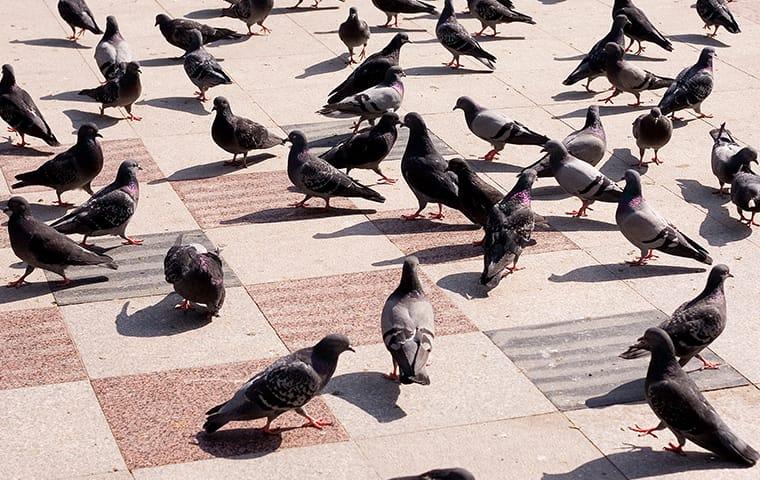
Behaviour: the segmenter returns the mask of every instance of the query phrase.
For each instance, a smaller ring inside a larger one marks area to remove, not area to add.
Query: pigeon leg
[[[648,163],[644,161],[644,157],[645,151],[646,149],[641,148],[639,149],[640,153],[640,160],[638,165],[636,166],[638,167],[642,167]]]
[[[660,160],[658,156],[658,149],[655,149],[654,152],[654,156],[652,160],[656,165],[660,165],[664,162]]]
[[[635,107],[641,106],[640,95],[639,93],[634,93],[635,96],[637,101],[635,102],[637,103],[629,104],[628,105],[628,106]]]
[[[397,179],[390,178],[383,174],[379,167],[376,168],[372,170],[381,177],[381,180],[378,180],[378,183],[391,184],[395,184],[397,181]]]
[[[695,112],[698,114],[697,117],[698,119],[707,118],[713,118],[713,115],[704,113],[701,110],[701,104],[695,108]]]
[[[358,121],[352,126],[354,135],[356,133],[357,133],[362,122],[365,120],[364,117],[360,117]]]
[[[651,257],[647,255],[643,255],[638,258],[632,261],[626,261],[627,264],[631,266],[641,266],[646,265],[648,261]]]
[[[623,93],[621,91],[616,88],[615,88],[612,94],[608,97],[604,99],[600,100],[601,101],[606,104],[607,103],[613,103],[612,100],[615,97],[621,93]]]
[[[353,57],[353,48],[349,48],[349,57],[346,63],[349,65],[358,63]]]
[[[714,363],[707,360],[699,354],[696,354],[695,357],[703,363],[703,366],[699,369],[702,370],[718,370],[721,364],[719,363]]]
[[[28,282],[25,282],[25,278],[33,272],[35,268],[29,265],[27,265],[25,272],[21,277],[14,281],[9,282],[6,286],[9,288],[19,288],[25,285]]]
[[[386,13],[387,20],[385,24],[383,25],[378,25],[378,27],[383,28],[387,28],[390,26],[391,22],[394,17],[393,15],[389,14]]]
[[[394,25],[397,29],[398,27],[398,15],[397,13],[394,17]]]
[[[668,446],[664,447],[664,450],[672,452],[682,456],[686,456],[686,455],[682,448],[685,442],[683,441],[679,441],[679,445],[675,445],[671,442],[669,442]]]
[[[638,49],[635,55],[639,55],[645,51],[646,47],[643,46],[641,42],[642,41],[637,41],[638,43]]]
[[[181,302],[181,303],[174,306],[174,309],[182,310],[185,313],[190,310],[194,310],[189,300],[185,299]]]
[[[298,0],[298,2],[294,5],[290,7],[287,8],[291,9],[295,9],[298,8],[303,1],[304,0]]]
[[[389,380],[394,381],[398,381],[399,378],[398,373],[398,367],[397,363],[394,358],[393,361],[393,368],[392,372],[388,374],[384,374],[383,377]]]
[[[261,28],[259,34],[269,34],[273,31],[271,29],[263,25],[263,23],[258,23],[258,24]]]
[[[13,145],[20,148],[31,144],[25,141],[25,136],[23,133],[17,132],[19,134],[20,138],[20,142]]]
[[[634,41],[631,37],[629,45],[625,48],[624,52],[626,53],[630,51],[630,50],[633,45]]]
[[[330,202],[330,198],[328,197],[324,199],[326,203],[322,210],[324,211],[328,211],[331,210]]]
[[[454,56],[454,57],[449,63],[445,63],[443,64],[447,66],[454,69],[457,69],[461,67],[458,56]]]
[[[203,102],[207,101],[207,98],[205,94],[205,90],[200,90],[202,91],[198,91],[194,92],[194,93],[199,101]]]
[[[497,149],[493,149],[488,152],[482,157],[479,157],[487,161],[492,161],[496,158],[495,157],[499,155],[499,151],[495,150]]]
[[[64,275],[62,280],[53,284],[57,287],[61,287],[69,285],[72,282],[71,279],[70,279]]]
[[[126,112],[127,110],[128,115],[127,119],[130,121],[141,121],[143,117],[135,115],[132,112],[132,105],[130,105],[125,107]]]
[[[63,202],[61,198],[61,192],[56,192],[57,196],[57,201],[52,202],[58,205],[58,206],[65,207],[72,207],[74,204],[66,202]]]
[[[576,218],[584,217],[588,216],[586,212],[589,208],[589,204],[584,200],[583,199],[581,207],[577,210],[569,212],[565,212],[569,215]]]
[[[302,427],[311,427],[316,428],[321,430],[326,426],[332,425],[331,421],[319,419],[315,419],[306,413],[301,406],[294,411],[306,419],[307,423],[303,424]]]
[[[719,27],[718,25],[715,25],[714,30],[713,32],[707,34],[707,37],[712,38],[716,37],[717,36],[717,32]]]
[[[363,47],[359,57],[360,60],[364,60],[366,57],[366,43]]]
[[[129,237],[125,235],[120,236],[126,240],[121,244],[128,245],[142,245],[144,240],[140,239],[134,239]]]
[[[238,165],[237,156],[239,154],[235,153],[232,160],[228,160],[223,163],[226,165]]]
[[[478,32],[474,32],[473,35],[477,37],[483,35],[483,33],[486,29],[487,27],[485,24],[482,29]]]
[[[425,208],[421,206],[417,211],[411,214],[402,214],[401,217],[402,218],[406,220],[414,220],[425,217],[421,215],[421,211]]]
[[[586,91],[590,93],[596,93],[596,92],[590,89],[590,84],[593,78],[589,77],[587,78],[587,82],[585,86]]]
[[[247,168],[247,153],[248,153],[247,151],[243,153],[243,157],[242,164],[243,168]]]
[[[713,192],[714,195],[723,195],[726,193],[724,189],[725,188],[723,183],[721,183],[719,189]]]
[[[651,436],[655,438],[659,438],[653,432],[665,429],[665,425],[661,422],[656,426],[652,428],[640,428],[637,424],[632,427],[628,427],[629,430],[639,433],[639,437],[647,436]]]
[[[506,267],[506,270],[511,274],[515,273],[517,271],[523,270],[527,267],[517,267],[516,263],[517,263],[516,259],[513,263],[514,264],[510,267]]]
[[[307,202],[311,197],[310,195],[306,195],[302,201],[296,203],[290,204],[288,205],[296,208],[306,208],[307,204]]]
[[[492,37],[496,37],[498,34],[498,32],[495,27],[496,26],[492,27],[491,27],[493,31],[492,35],[490,36]]]
[[[93,247],[95,245],[93,244],[89,244],[86,242],[88,235],[84,235],[82,240],[79,245],[85,248]]]
[[[267,418],[267,422],[263,428],[262,427],[262,432],[269,435],[274,435],[278,433],[279,429],[276,428],[274,429],[271,428],[271,424],[273,420],[273,418]]]
[[[429,218],[431,219],[435,219],[439,220],[445,218],[445,216],[442,211],[443,204],[438,204],[439,208],[438,212],[429,214]]]

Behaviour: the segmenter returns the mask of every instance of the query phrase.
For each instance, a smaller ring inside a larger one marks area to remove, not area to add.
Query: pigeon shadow
[[[40,39],[18,40],[18,39],[10,41],[11,44],[21,44],[29,46],[38,46],[58,48],[87,49],[91,49],[92,47],[80,44],[64,38],[38,38]]]
[[[205,308],[194,305],[194,311],[186,312],[174,309],[174,305],[182,298],[172,292],[155,304],[136,311],[132,315],[128,314],[129,301],[125,302],[115,321],[117,331],[120,335],[130,337],[162,337],[175,335],[200,328],[211,323]]]
[[[496,36],[487,35],[483,35],[474,38],[480,43],[490,43],[498,41],[509,41],[513,40],[517,41],[521,40],[525,40],[527,38],[524,36],[500,36],[498,33]]]
[[[64,207],[53,204],[36,203],[30,202],[31,209],[35,219],[46,223],[64,216],[70,208],[76,208],[76,206],[72,207]],[[30,195],[39,192],[31,192],[25,196],[29,197]],[[24,194],[23,189],[19,189],[20,193]]]
[[[426,29],[419,29],[399,27],[376,25],[372,25],[374,26],[370,26],[370,32],[379,34],[393,32],[400,32],[417,33],[426,32]],[[411,43],[421,43],[423,42],[418,41],[417,41]]]
[[[562,275],[551,274],[548,279],[552,282],[559,283],[570,282],[593,283],[604,281],[613,281],[621,279],[635,279],[656,277],[668,275],[686,275],[696,273],[704,273],[706,268],[657,265],[648,264],[641,266],[632,266],[621,263],[615,263],[613,264],[597,264],[580,267]],[[614,275],[609,275],[611,271]]]
[[[639,158],[634,155],[633,151],[629,148],[614,148],[613,151],[613,156],[623,163],[631,168],[637,167],[639,162]],[[636,170],[643,174],[648,170],[649,166],[646,164],[641,167]]]
[[[99,113],[79,110],[65,110],[61,112],[69,118],[72,124],[72,128],[76,129],[84,123],[93,123],[100,129],[104,129],[115,125],[124,118],[118,118],[107,115],[100,115]]]
[[[211,115],[211,112],[207,111],[202,103],[195,98],[185,97],[164,97],[162,98],[154,98],[137,102],[136,105],[147,105],[152,107],[184,112],[200,116],[204,116]]]
[[[331,239],[355,236],[379,235],[385,235],[376,228],[366,228],[373,225],[369,220],[358,224],[354,224],[336,231],[328,233],[315,233],[312,238],[320,240],[325,239]]]
[[[553,5],[565,2],[567,0],[539,0],[540,3],[547,5]]]
[[[73,91],[63,92],[55,94],[48,95],[41,97],[40,96],[41,100],[51,100],[74,101],[83,102],[87,103],[91,103],[94,101],[92,99],[84,95],[79,95],[79,90],[75,90]]]
[[[284,207],[277,207],[275,208],[267,209],[254,212],[232,219],[223,220],[218,223],[225,225],[250,224],[259,224],[276,223],[309,219],[336,217],[350,215],[364,215],[377,213],[374,209],[365,209],[332,207],[327,210],[320,207],[308,207],[304,208]]]
[[[303,13],[319,11],[325,11],[338,10],[341,8],[338,6],[334,6],[314,8],[304,5],[296,8],[290,7],[278,7],[271,10],[270,14],[286,14]],[[305,0],[303,1],[307,2],[310,0]]]
[[[190,166],[173,172],[169,177],[153,180],[148,182],[149,185],[160,184],[169,181],[174,181],[195,180],[207,178],[212,178],[231,174],[244,167],[224,164],[224,161],[210,163]],[[263,162],[272,158],[278,158],[275,154],[264,152],[264,153],[248,156],[247,163],[249,167]]]
[[[184,15],[185,18],[197,20],[200,19],[206,20],[216,18],[221,18],[222,16],[223,9],[219,8],[212,8],[210,9],[203,9],[188,13]]]
[[[325,392],[348,402],[354,405],[373,417],[380,423],[389,423],[403,418],[407,416],[406,412],[400,407],[396,403],[400,394],[400,382],[386,379],[383,374],[376,372],[356,372],[345,374],[332,378]],[[388,363],[390,367],[391,362],[389,357]],[[414,388],[412,385],[407,388]]]
[[[256,36],[262,36],[258,34],[248,35],[246,31],[246,33],[241,33],[242,36],[237,38],[224,38],[216,41],[210,44],[211,47],[227,45],[231,45],[245,42]]]
[[[558,61],[578,61],[583,59],[588,55],[584,54],[578,54],[578,55],[563,57],[554,57],[553,60]]]
[[[7,143],[0,145],[0,157],[5,156],[10,156],[17,157],[15,156],[38,157],[49,156],[54,154],[55,152],[39,150],[35,147],[31,146],[20,147],[16,146],[14,137],[12,135],[7,137]]]
[[[645,401],[645,378],[639,378],[625,383],[616,387],[604,394],[589,398],[584,403],[587,408],[599,408],[614,405]]]
[[[696,180],[680,178],[676,181],[683,197],[688,203],[698,205],[707,210],[708,214],[701,223],[699,233],[711,246],[722,246],[748,238],[752,233],[752,229],[738,221],[734,222],[719,222],[716,218],[731,218],[730,212],[725,204],[731,201],[728,195],[715,195],[710,188],[704,186]]]
[[[571,196],[563,189],[558,185],[546,185],[548,186],[533,187],[530,194],[534,197],[540,197],[543,199],[558,199],[556,200],[567,198]]]
[[[696,34],[679,34],[677,35],[670,35],[668,38],[677,42],[681,43],[724,48],[730,47],[731,46],[715,38],[704,35]]]
[[[26,300],[46,295],[51,293],[48,283],[44,281],[39,282],[31,282],[20,288],[6,288],[5,285],[0,285],[0,305]],[[19,262],[10,266],[15,269],[18,264],[22,270],[26,268],[26,264],[22,264]],[[18,272],[18,276],[20,276],[22,272]]]
[[[468,300],[476,298],[477,299],[487,298],[489,290],[486,286],[480,284],[480,280],[481,272],[458,272],[440,278],[436,283],[437,286],[443,289],[457,294]],[[509,278],[504,278],[501,282],[506,282]]]
[[[181,58],[174,57],[176,58],[152,58],[144,60],[139,61],[140,67],[160,67],[180,65],[184,62]]]
[[[429,76],[446,75],[459,73],[464,74],[490,74],[494,72],[488,69],[480,70],[474,70],[466,68],[462,68],[454,69],[445,65],[438,66],[434,66],[412,67],[404,70],[407,76]]]
[[[305,68],[303,73],[295,77],[297,79],[303,79],[319,75],[340,71],[348,67],[347,61],[348,57],[348,52],[338,57],[334,57],[324,60]]]
[[[210,455],[231,460],[241,460],[262,457],[275,451],[282,445],[282,437],[279,433],[301,427],[286,427],[269,434],[263,432],[262,428],[226,428],[211,434],[201,431],[196,434],[195,439],[199,448]]]
[[[49,286],[52,293],[58,292],[84,286],[108,282],[108,276],[100,275],[90,277],[78,278],[73,274],[70,274],[67,270],[67,275],[71,280],[71,282],[65,285],[59,283],[59,280],[48,281]],[[55,274],[49,274],[52,275],[58,276]]]
[[[607,231],[618,231],[619,227],[613,223],[603,222],[584,217],[579,218],[575,218],[568,216],[560,216],[548,215],[544,217],[545,221],[558,231],[563,232],[568,232]]]
[[[500,161],[487,161],[480,158],[472,159],[468,158],[467,161],[474,170],[483,173],[520,173],[525,167],[502,162]]]
[[[585,90],[569,91],[564,91],[550,97],[555,101],[559,102],[566,101],[576,101],[587,100],[592,98],[596,96],[599,92],[590,92],[584,89]]]
[[[460,224],[444,223],[426,218],[422,218],[414,220],[406,220],[400,217],[372,219],[372,222],[383,234],[391,236],[403,234],[429,233],[433,232],[440,233],[470,231],[474,231],[478,228],[472,224]]]
[[[658,57],[651,57],[644,55],[638,54],[640,55],[634,55],[629,53],[624,56],[627,61],[658,62],[663,62],[667,60],[666,58]]]

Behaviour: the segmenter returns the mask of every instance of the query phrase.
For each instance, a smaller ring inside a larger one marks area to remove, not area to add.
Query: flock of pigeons
[[[418,200],[418,209],[403,218],[420,219],[428,203],[439,204],[431,219],[444,218],[443,205],[461,211],[471,222],[484,228],[482,284],[494,289],[503,277],[516,271],[522,249],[529,245],[537,216],[531,208],[531,188],[537,177],[554,177],[562,189],[582,202],[572,216],[584,216],[595,201],[618,203],[615,220],[625,238],[641,250],[631,265],[643,265],[655,257],[655,251],[713,264],[707,250],[660,215],[643,197],[640,175],[634,168],[625,172],[623,188],[596,169],[608,148],[598,106],[589,106],[585,126],[558,142],[463,95],[453,107],[462,111],[469,130],[492,146],[483,158],[492,162],[508,144],[541,146],[546,155],[521,172],[513,189],[505,195],[482,180],[464,159],[445,160],[436,149],[421,114],[396,115],[404,97],[403,70],[399,65],[400,49],[411,41],[405,33],[397,33],[386,47],[364,59],[370,31],[353,6],[338,32],[349,52],[348,61],[354,63],[354,49],[361,47],[361,62],[331,94],[319,113],[358,116],[353,135],[318,157],[310,152],[304,132],[291,131],[285,140],[254,121],[235,115],[224,96],[213,99],[212,140],[234,157],[226,163],[246,166],[248,152],[291,143],[286,173],[305,198],[293,206],[306,208],[309,198],[323,198],[328,209],[332,197],[357,197],[384,203],[383,195],[348,176],[352,169],[372,169],[384,184],[397,182],[383,173],[380,166],[398,139],[398,126],[409,128],[409,137],[401,163],[402,176]],[[111,257],[88,248],[87,238],[115,234],[134,246],[143,243],[125,233],[139,201],[138,163],[123,161],[113,183],[95,193],[90,185],[104,167],[98,128],[90,123],[79,126],[76,144],[32,171],[19,174],[13,188],[40,185],[53,189],[63,207],[62,193],[83,188],[92,198],[49,225],[33,218],[28,201],[17,195],[7,201],[8,227],[12,250],[28,265],[24,274],[8,286],[21,287],[35,267],[58,273],[68,285],[67,266],[92,265],[119,268]],[[634,429],[644,435],[668,427],[678,440],[666,448],[680,454],[687,439],[726,459],[754,466],[759,454],[730,431],[682,368],[694,356],[707,368],[719,368],[701,357],[700,352],[719,336],[727,323],[723,281],[732,275],[724,264],[711,270],[703,293],[680,306],[668,320],[649,330],[620,357],[633,358],[652,352],[646,379],[646,398],[661,422],[655,429]],[[668,88],[657,107],[637,118],[632,127],[643,165],[645,150],[654,149],[653,163],[661,163],[658,152],[672,138],[675,112],[691,108],[702,118],[701,104],[712,92],[714,48],[704,48],[695,64],[682,70],[675,79],[655,75],[626,60],[623,54],[637,42],[639,54],[649,41],[671,52],[672,44],[630,0],[614,0],[611,31],[595,45],[563,83],[567,85],[604,76],[613,85],[607,103],[623,92],[634,95],[638,106],[641,91]],[[272,433],[271,422],[291,409],[308,420],[305,426],[322,428],[329,423],[310,417],[302,407],[322,391],[335,371],[340,354],[353,350],[347,337],[333,333],[311,347],[284,356],[243,385],[230,400],[209,410],[203,429],[210,435],[230,421],[268,419],[263,431]],[[424,385],[431,383],[425,367],[435,334],[433,308],[420,283],[416,257],[405,259],[399,286],[388,298],[381,314],[381,334],[394,364],[388,379]],[[106,82],[80,92],[106,107],[123,107],[131,120],[139,121],[131,107],[141,95],[140,69],[113,16],[107,17],[104,34],[84,0],[59,0],[59,15],[71,26],[73,42],[87,31],[102,35],[94,56]],[[182,244],[180,239],[165,255],[165,278],[184,299],[176,308],[191,309],[193,302],[205,305],[210,316],[217,315],[226,299],[220,255],[196,244]],[[237,32],[158,14],[155,23],[169,43],[183,50],[184,68],[201,102],[210,88],[233,82],[203,45],[220,40],[241,38]],[[714,141],[711,165],[723,195],[727,184],[742,221],[750,226],[760,208],[760,179],[749,167],[758,158],[756,149],[738,144],[724,125],[709,132]],[[451,0],[446,0],[435,31],[439,42],[454,56],[448,66],[458,69],[460,56],[471,56],[493,70],[496,59],[473,38],[503,22],[536,23],[529,16],[516,12],[510,0],[468,0],[469,12],[480,20],[483,30],[472,35],[457,22]],[[3,65],[0,86],[0,115],[26,146],[25,136],[37,137],[54,146],[60,144],[29,94],[18,85],[12,65]],[[264,34],[272,31],[263,24],[273,7],[273,0],[226,0],[232,4],[223,14],[241,19],[249,27],[258,24]],[[697,0],[697,11],[714,36],[721,25],[732,34],[741,31],[724,0]],[[397,27],[399,13],[436,13],[435,6],[415,0],[372,0]],[[409,478],[470,479],[475,477],[462,469],[444,469]],[[84,236],[78,245],[66,235],[75,233]],[[358,130],[365,120],[372,126]]]

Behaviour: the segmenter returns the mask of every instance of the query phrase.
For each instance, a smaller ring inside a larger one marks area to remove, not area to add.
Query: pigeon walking
[[[638,106],[641,104],[640,93],[647,90],[655,90],[668,87],[675,82],[671,78],[661,77],[643,69],[634,64],[623,59],[623,51],[621,47],[615,43],[610,42],[605,45],[606,61],[606,76],[614,88],[613,93],[608,97],[602,100],[605,103],[612,103],[612,99],[618,95],[624,92],[633,94],[636,98],[636,103],[628,106]]]
[[[184,19],[173,19],[165,14],[158,14],[155,19],[155,25],[158,26],[160,31],[168,43],[181,49],[185,52],[188,51],[193,40],[192,30],[197,30],[202,33],[202,43],[205,45],[220,40],[241,38],[243,35],[229,29],[210,26],[192,20]]]
[[[725,128],[725,121],[720,128],[711,130],[710,134],[714,141],[711,157],[711,166],[712,172],[719,181],[720,187],[716,194],[725,194],[724,185],[732,183],[736,174],[744,168],[749,168],[749,164],[752,162],[758,163],[757,156],[757,151],[751,147],[743,147],[736,142],[732,136],[731,132]]]
[[[473,35],[478,36],[482,35],[486,28],[491,28],[493,32],[492,37],[495,37],[498,33],[496,29],[497,25],[503,23],[513,23],[517,22],[535,25],[536,22],[529,16],[516,11],[502,4],[497,0],[467,0],[470,13],[481,22],[482,30]]]
[[[61,198],[62,193],[73,190],[82,189],[91,195],[94,193],[91,187],[92,180],[97,177],[103,168],[103,153],[100,144],[97,139],[102,137],[95,125],[87,122],[79,128],[77,136],[77,143],[64,152],[47,161],[35,170],[19,174],[15,176],[17,183],[13,184],[12,189],[40,185],[55,189],[57,196],[57,203],[61,206],[72,206],[72,204],[64,203]]]
[[[430,379],[425,367],[432,348],[432,343],[435,336],[434,313],[433,307],[424,291],[419,276],[419,260],[411,255],[405,259],[399,285],[386,300],[381,315],[381,329],[384,343],[392,358],[393,370],[386,378],[399,381],[403,384],[413,384],[430,385]]]
[[[164,260],[164,270],[166,282],[172,284],[175,292],[183,298],[182,303],[174,307],[185,312],[192,309],[191,301],[206,305],[209,320],[214,316],[218,316],[225,299],[225,292],[222,262],[217,252],[210,252],[203,246],[199,244],[176,244],[169,249]]]
[[[731,199],[735,206],[740,217],[740,221],[748,226],[760,226],[754,219],[756,214],[760,211],[760,176],[749,172],[747,167],[743,167],[735,176],[731,186]],[[751,211],[751,217],[747,219],[744,215],[744,211]],[[758,152],[754,152],[756,157]]]
[[[640,160],[639,167],[651,162],[644,162],[644,154],[647,149],[654,149],[654,156],[651,161],[657,165],[662,164],[662,160],[658,156],[658,151],[669,142],[672,136],[673,128],[672,121],[666,116],[662,115],[660,108],[654,107],[649,113],[640,115],[633,123],[633,135],[639,148]]]
[[[202,35],[197,29],[190,32],[190,42],[184,56],[184,69],[191,82],[200,90],[194,93],[201,102],[205,102],[207,99],[205,94],[207,90],[218,85],[227,84],[231,84],[232,80],[224,71],[215,58],[203,48]]]
[[[126,64],[124,73],[93,89],[85,89],[80,91],[79,95],[87,96],[101,103],[100,110],[100,114],[103,115],[105,108],[112,108],[124,107],[128,115],[127,120],[141,121],[142,117],[132,114],[132,105],[138,100],[142,92],[142,86],[140,76],[141,71],[138,62],[130,62]]]
[[[672,43],[660,33],[647,17],[642,10],[635,6],[631,0],[615,0],[612,11],[613,18],[621,13],[626,16],[630,22],[625,28],[625,32],[631,41],[626,51],[630,50],[635,40],[638,44],[638,48],[637,55],[643,52],[646,48],[641,43],[648,42],[654,43],[667,51],[673,51]]]
[[[302,426],[321,429],[332,424],[327,421],[313,418],[307,414],[303,407],[323,390],[332,377],[336,369],[339,356],[346,351],[354,352],[347,337],[342,335],[332,334],[326,336],[314,346],[298,350],[281,358],[253,377],[236,392],[231,399],[210,409],[203,427],[207,434],[212,434],[231,421],[249,421],[264,418],[268,419],[262,431],[268,433],[276,433],[276,429],[271,429],[271,423],[282,414],[293,410],[309,422]]]
[[[452,172],[457,175],[458,193],[460,208],[462,212],[471,222],[482,227],[486,226],[488,215],[492,207],[504,197],[500,191],[483,180],[473,171],[465,160],[460,158],[456,158],[449,161],[445,172]]]
[[[670,443],[665,449],[684,456],[683,448],[687,439],[726,460],[747,466],[754,466],[760,458],[759,453],[730,430],[693,381],[676,362],[674,345],[668,334],[660,328],[653,327],[646,331],[644,337],[652,353],[645,381],[645,391],[647,402],[660,421],[656,427],[648,429],[631,428],[642,435],[654,435],[653,432],[667,428],[676,436],[677,444]]]
[[[354,48],[362,47],[359,58],[364,59],[366,55],[366,47],[370,37],[370,30],[366,22],[359,18],[357,9],[351,6],[349,10],[349,15],[346,21],[342,23],[339,27],[338,33],[341,40],[348,49],[349,55],[348,64],[357,63],[354,58]]]
[[[624,177],[626,184],[619,202],[615,217],[622,234],[627,239],[640,250],[640,257],[628,263],[633,266],[645,265],[650,259],[657,258],[654,254],[655,250],[679,257],[690,258],[711,266],[712,260],[706,249],[684,234],[651,207],[642,195],[641,182],[638,172],[631,170],[626,170]]]
[[[25,284],[25,278],[37,268],[53,272],[63,277],[62,285],[67,285],[72,281],[65,276],[65,270],[70,266],[97,265],[101,264],[112,269],[118,268],[111,257],[97,254],[83,248],[67,237],[54,229],[33,217],[28,203],[23,197],[14,196],[9,199],[4,210],[9,216],[8,227],[8,232],[12,249],[15,255],[27,264],[25,272],[19,279],[9,283],[8,287],[19,288]]]
[[[472,57],[482,63],[491,70],[495,69],[494,62],[497,60],[495,56],[484,50],[466,29],[457,21],[453,7],[452,0],[445,0],[445,6],[440,16],[436,26],[436,36],[439,41],[453,56],[452,60],[446,65],[452,68],[461,68],[459,57],[463,55]]]
[[[713,71],[713,60],[716,54],[714,48],[706,47],[702,51],[696,64],[681,71],[666,91],[658,105],[664,115],[670,114],[675,119],[675,111],[691,108],[698,114],[698,118],[712,118],[712,115],[706,114],[701,111],[702,102],[709,96],[712,91],[714,82]]]
[[[83,35],[86,30],[98,35],[104,32],[99,28],[92,12],[84,0],[59,0],[57,5],[58,11],[62,19],[69,25],[72,30],[72,35],[68,39],[76,41]],[[79,33],[76,32],[76,27],[81,29]]]
[[[606,58],[605,45],[608,43],[616,43],[621,49],[625,48],[625,42],[624,27],[630,23],[625,15],[620,14],[614,17],[613,23],[611,29],[608,34],[595,44],[586,56],[582,59],[580,64],[576,68],[562,83],[568,87],[584,79],[588,79],[584,89],[591,93],[590,84],[592,80],[598,77],[605,76],[606,72]]]
[[[419,475],[415,475],[402,477],[395,477],[388,480],[475,480],[475,477],[467,470],[460,468],[445,468],[443,469],[434,469]],[[505,2],[510,0],[501,0]]]
[[[9,64],[4,64],[2,68],[2,77],[0,81],[0,116],[9,126],[7,131],[17,133],[20,137],[20,142],[17,146],[22,147],[30,144],[25,142],[25,134],[42,139],[47,144],[51,146],[59,146],[60,144],[30,95],[23,89],[17,85],[13,67]]]
[[[106,30],[101,40],[96,47],[94,57],[99,68],[106,80],[114,79],[125,72],[127,64],[133,61],[133,57],[129,46],[120,32],[116,18],[113,16],[106,17]]]
[[[247,26],[249,36],[255,35],[251,30],[251,26],[255,24],[260,25],[260,30],[259,34],[267,33],[271,33],[271,30],[263,24],[273,9],[274,4],[274,0],[240,0],[222,11],[222,16],[236,18],[242,20]]]
[[[697,0],[696,5],[696,9],[699,16],[705,23],[704,28],[707,29],[714,27],[713,32],[707,34],[708,37],[716,37],[718,29],[722,26],[730,33],[737,34],[741,32],[739,25],[730,11],[725,0]]]
[[[394,19],[394,26],[398,28],[398,15],[401,13],[407,14],[424,13],[432,14],[437,13],[435,6],[419,0],[372,0],[373,5],[380,10],[386,15],[387,19],[386,23],[379,26],[383,28],[388,27]]]
[[[225,164],[232,165],[242,164],[243,168],[247,167],[247,156],[249,151],[253,150],[268,149],[283,144],[284,140],[271,132],[264,126],[246,118],[234,115],[226,98],[222,97],[216,97],[213,102],[214,106],[211,110],[217,112],[211,130],[212,138],[218,146],[228,152],[233,154],[233,159],[225,162]],[[238,162],[236,157],[240,154],[244,155],[242,162]]]

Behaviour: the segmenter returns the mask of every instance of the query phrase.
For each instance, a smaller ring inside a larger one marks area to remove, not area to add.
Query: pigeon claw
[[[316,419],[307,416],[307,422],[302,425],[302,429],[308,427],[315,428],[321,430],[327,426],[331,426],[334,422],[322,419]]]
[[[124,237],[125,241],[121,243],[124,245],[141,245],[145,242],[141,239],[136,239],[128,237]]]
[[[18,279],[14,281],[9,282],[6,286],[8,288],[20,288],[23,286],[27,285],[27,283],[25,280],[25,276],[23,276]]]
[[[190,310],[194,310],[189,300],[185,299],[181,302],[181,303],[174,306],[174,309],[180,310],[184,312],[186,312]]]
[[[495,159],[499,154],[499,152],[494,149],[493,149],[488,152],[482,157],[479,157],[482,159],[486,161],[494,161]]]
[[[399,379],[399,375],[395,372],[390,372],[392,373],[384,374],[383,373],[383,378],[384,378],[390,381],[398,381]]]
[[[668,446],[664,447],[664,450],[672,452],[682,456],[686,456],[686,455],[681,445],[675,445],[671,442],[669,442]]]
[[[634,425],[634,427],[628,427],[629,430],[639,433],[640,438],[641,437],[646,436],[651,436],[655,438],[658,438],[656,434],[652,433],[658,430],[658,428],[657,427],[651,428],[642,428],[637,425]]]

